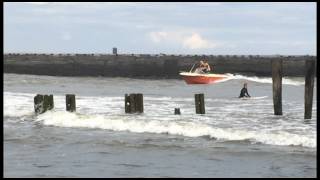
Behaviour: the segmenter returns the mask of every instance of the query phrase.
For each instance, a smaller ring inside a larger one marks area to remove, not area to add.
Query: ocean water
[[[235,75],[220,83],[205,85],[187,85],[183,80],[114,78],[98,77],[61,77],[11,74],[4,74],[4,117],[3,121],[4,137],[4,177],[316,177],[316,124],[317,118],[316,95],[316,85],[315,83],[312,120],[304,120],[304,78],[284,78],[282,94],[283,98],[283,116],[274,116],[272,98],[272,78],[264,78]],[[124,114],[124,97],[125,93],[144,93],[144,114]],[[33,98],[37,94],[54,94],[54,109],[38,116],[34,115]],[[206,114],[202,115],[195,114],[194,97],[195,93],[204,93]],[[65,94],[76,94],[76,113],[65,112]],[[249,100],[242,100],[237,98],[244,82],[248,83],[249,94],[256,98]],[[174,108],[180,108],[182,115],[174,115]]]

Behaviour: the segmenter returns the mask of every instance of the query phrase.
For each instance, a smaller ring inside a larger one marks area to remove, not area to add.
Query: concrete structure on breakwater
[[[4,73],[30,74],[39,75],[68,76],[95,76],[118,77],[173,78],[179,78],[179,71],[189,71],[193,64],[204,58],[208,59],[210,65],[214,65],[214,73],[232,73],[256,76],[271,76],[271,59],[283,59],[283,70],[284,76],[305,76],[305,60],[311,59],[316,61],[316,56],[259,56],[251,55],[247,56],[239,55],[172,55],[159,54],[157,55],[139,54],[26,54],[8,53],[4,55]]]

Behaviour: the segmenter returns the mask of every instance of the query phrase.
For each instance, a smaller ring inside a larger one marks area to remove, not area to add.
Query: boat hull
[[[187,84],[207,84],[214,83],[218,81],[220,81],[227,78],[228,76],[223,75],[219,74],[205,74],[187,73],[180,73],[180,74]]]

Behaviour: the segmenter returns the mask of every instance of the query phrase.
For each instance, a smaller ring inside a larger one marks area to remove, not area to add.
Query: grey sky
[[[4,5],[4,52],[13,52],[56,53],[111,53],[112,47],[117,47],[119,53],[137,53],[156,54],[160,53],[177,54],[251,54],[269,55],[273,54],[292,55],[316,55],[316,3],[207,3],[131,3],[73,3],[5,3]]]

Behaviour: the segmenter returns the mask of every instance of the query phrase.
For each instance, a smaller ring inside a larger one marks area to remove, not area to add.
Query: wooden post
[[[200,106],[200,114],[205,114],[205,107],[204,98],[204,94],[199,94]]]
[[[50,100],[48,95],[44,95],[43,103],[43,107],[44,111],[47,111],[50,107]]]
[[[125,94],[125,113],[137,113],[135,112],[143,113],[144,109],[143,102],[143,94]]]
[[[52,109],[54,105],[53,100],[53,95],[43,95],[37,94],[34,98],[34,106],[35,112],[36,114],[40,114]]]
[[[39,94],[37,94],[34,98],[34,109],[36,114],[40,114],[44,112],[44,106],[43,108],[44,100],[44,96]]]
[[[49,97],[49,106],[48,110],[50,110],[54,108],[54,101],[52,93]]]
[[[283,76],[282,67],[283,61],[278,59],[274,59],[276,60],[272,60],[272,73],[273,91],[273,95],[274,113],[276,115],[282,115],[282,74]]]
[[[313,95],[314,84],[315,68],[316,67],[315,62],[314,60],[306,60],[305,63],[306,70],[305,83],[305,97],[304,95],[305,101],[305,107],[304,118],[307,119],[311,119],[312,115],[312,111]]]
[[[67,94],[66,97],[66,110],[71,112],[76,111],[76,106],[75,95],[73,94]]]
[[[180,108],[175,108],[174,114],[176,115],[180,115],[180,113],[181,115]]]
[[[204,98],[204,94],[195,94],[195,102],[196,114],[205,114],[205,109]]]
[[[199,114],[200,112],[200,110],[199,103],[200,105],[199,100],[199,94],[195,94],[195,104],[196,114]]]
[[[143,104],[143,94],[137,93],[139,94],[135,94],[135,109],[136,107],[135,111],[141,113],[143,113],[144,109]]]
[[[130,107],[130,113],[135,113],[136,111],[135,104],[136,106],[135,101],[135,94],[131,94],[129,95]]]
[[[130,100],[130,96],[127,94],[125,94],[125,113],[131,113],[131,110],[130,106],[131,106]]]

